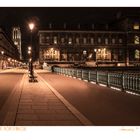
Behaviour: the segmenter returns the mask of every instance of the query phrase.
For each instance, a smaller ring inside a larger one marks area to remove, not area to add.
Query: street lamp
[[[32,48],[32,32],[35,26],[34,23],[29,23],[29,25],[28,25],[31,32],[31,46],[29,47],[28,48],[28,53],[31,57],[29,60],[29,70],[31,75],[33,75],[33,69],[32,58],[32,54],[34,53],[31,53],[33,46]]]
[[[1,51],[2,57],[2,69],[3,69],[4,57],[3,59],[4,51]]]
[[[35,23],[29,23],[29,27],[31,31],[33,30],[35,25],[33,24]]]

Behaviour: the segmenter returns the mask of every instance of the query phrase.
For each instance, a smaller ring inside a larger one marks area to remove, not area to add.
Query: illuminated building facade
[[[19,53],[17,48],[14,44],[12,40],[9,39],[9,38],[1,28],[0,29],[0,69],[3,69],[9,67],[7,66],[12,66],[12,67],[17,65],[17,64],[19,60]]]
[[[22,59],[22,55],[21,46],[21,34],[20,27],[13,27],[12,30],[12,39],[14,43],[17,47],[18,51],[20,55],[20,59]]]
[[[40,30],[39,33],[39,45],[40,49],[39,54],[39,59],[40,63],[52,61],[63,61],[67,62],[76,61],[82,61],[86,62],[91,61],[96,63],[94,64],[100,64],[124,66],[137,65],[140,61],[140,24],[139,20],[134,19],[130,18],[125,18],[123,19],[111,24],[109,29],[101,30],[91,29],[93,30],[70,30],[66,29],[60,30],[53,30],[52,28],[47,30]]]

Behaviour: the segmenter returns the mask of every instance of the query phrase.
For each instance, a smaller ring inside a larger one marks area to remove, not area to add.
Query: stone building
[[[65,27],[64,29],[59,30],[55,30],[51,28],[47,30],[40,30],[38,36],[39,34],[39,49],[40,47],[39,55],[39,59],[40,63],[53,61],[56,62],[90,62],[95,62],[96,64],[117,65],[117,66],[124,65],[122,66],[137,65],[140,61],[140,19],[135,17],[129,17],[121,19],[117,21],[110,24],[107,24],[106,28],[101,30],[96,30],[96,28],[93,29],[93,23],[91,30],[81,30],[83,29],[70,30]]]
[[[19,60],[19,53],[17,48],[14,44],[12,40],[9,39],[9,38],[1,28],[0,29],[0,69],[3,69],[9,67],[13,67],[17,65]]]

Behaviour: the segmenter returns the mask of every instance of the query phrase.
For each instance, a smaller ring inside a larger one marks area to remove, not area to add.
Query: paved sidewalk
[[[30,83],[28,82],[28,78],[26,75],[25,81],[23,86],[23,90],[21,95],[17,113],[15,123],[15,125],[46,125],[44,126],[51,125],[82,125],[80,121],[69,111],[66,107],[52,92],[38,77],[38,83]]]
[[[25,74],[22,79],[19,87],[19,84],[14,91],[14,94],[8,99],[7,104],[3,107],[4,111],[6,108],[5,117],[5,118],[2,125],[15,125],[34,126],[41,125],[48,126],[79,126],[83,125],[79,119],[71,112],[50,89],[39,77],[37,78],[38,82],[30,83],[28,82],[28,78],[27,74]]]

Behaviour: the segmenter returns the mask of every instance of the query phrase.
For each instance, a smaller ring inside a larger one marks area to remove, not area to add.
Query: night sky
[[[1,7],[0,10],[0,25],[6,32],[10,36],[12,26],[20,26],[22,35],[22,47],[25,57],[25,51],[30,43],[30,32],[28,28],[28,24],[31,20],[35,22],[36,26],[36,28],[33,34],[33,36],[35,39],[35,50],[38,50],[36,42],[37,42],[36,36],[39,29],[48,29],[49,25],[49,23],[52,23],[53,27],[62,29],[63,25],[63,23],[66,23],[68,27],[75,26],[76,28],[78,23],[88,26],[86,25],[91,25],[92,23],[101,24],[109,23],[116,20],[118,18],[129,15],[140,15],[140,8],[132,7],[134,8],[123,8],[125,7],[117,8],[112,7],[110,8],[106,7],[98,8],[100,7],[93,8],[95,7],[83,7],[79,8],[75,7],[76,8],[68,7],[53,7],[55,8],[49,7],[21,7],[11,7],[5,8],[7,7]]]

